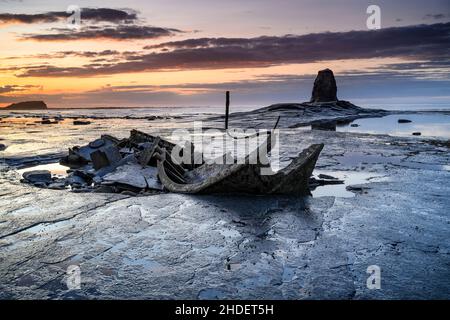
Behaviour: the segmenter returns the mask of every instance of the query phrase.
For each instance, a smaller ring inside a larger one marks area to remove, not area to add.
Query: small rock
[[[97,175],[95,175],[92,179],[92,183],[95,183],[93,184],[98,185],[103,181],[101,177]]]
[[[94,192],[97,193],[114,193],[115,191],[115,190],[112,186],[102,185],[101,185],[96,188],[95,188]]]
[[[86,171],[80,170],[73,170],[72,175],[75,176],[80,177],[84,181],[89,184],[91,183],[93,179],[93,175]]]
[[[0,144],[0,151],[4,151],[7,147],[6,145],[2,144]]]
[[[138,195],[137,193],[127,190],[123,191],[120,193],[123,195],[133,196],[134,197]]]
[[[357,124],[351,124],[351,127],[358,127],[361,125]]]
[[[44,124],[52,124],[53,122],[51,120],[47,119],[43,120],[39,123]]]
[[[57,190],[61,190],[65,189],[65,183],[59,182],[55,183],[52,183],[48,185],[49,190],[50,189]]]
[[[398,119],[398,123],[411,123],[412,121],[408,119]]]
[[[102,147],[105,143],[106,142],[102,139],[97,139],[89,143],[89,147],[94,148],[98,148]]]
[[[40,188],[46,188],[47,186],[47,184],[43,182],[37,182],[33,183],[34,186]]]
[[[52,182],[51,175],[50,171],[46,170],[36,170],[32,171],[24,172],[22,176],[26,180],[31,183],[44,183],[44,184]]]
[[[328,179],[335,180],[338,179],[329,175],[324,174],[320,174],[317,176],[321,179]]]
[[[85,179],[77,175],[73,174],[66,179],[67,183],[71,185],[72,187],[76,188],[76,187],[85,185],[86,183]]]
[[[421,136],[421,132],[413,132],[412,135],[417,136]]]
[[[78,120],[74,120],[73,123],[73,125],[88,125],[92,123],[90,121]]]
[[[348,191],[363,194],[367,194],[367,190],[371,189],[369,187],[355,186],[347,186],[346,189]]]

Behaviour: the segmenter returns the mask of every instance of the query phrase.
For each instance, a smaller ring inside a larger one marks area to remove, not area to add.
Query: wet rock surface
[[[332,131],[336,131],[336,122],[334,121],[319,121],[317,122],[312,122],[311,127],[312,130],[319,130]]]
[[[365,154],[382,154],[402,157],[398,164],[369,157],[365,170],[389,174],[389,180],[381,182],[367,182],[368,192],[349,199],[331,197],[313,198],[191,196],[168,194],[134,198],[118,194],[79,194],[43,189],[37,189],[18,183],[14,169],[4,167],[1,173],[2,189],[1,205],[4,210],[0,230],[1,298],[161,298],[212,299],[216,298],[355,299],[386,298],[448,298],[449,287],[448,278],[449,247],[447,239],[449,222],[446,209],[450,204],[447,198],[449,173],[443,170],[410,168],[410,163],[435,164],[448,162],[448,154],[432,146],[401,139],[316,131],[304,136],[301,145],[311,141],[328,141],[318,165],[323,169],[354,169],[354,164],[339,164],[337,155],[346,153],[342,141]],[[382,268],[382,290],[366,289],[367,266],[374,264]],[[68,290],[65,282],[67,268],[71,265],[81,266],[82,290]],[[283,137],[286,144],[297,139],[293,129]],[[283,157],[293,156],[290,145],[282,150]]]
[[[128,119],[113,127],[110,121],[97,121],[102,126],[87,132],[62,123],[58,136],[48,134],[48,126],[36,128],[12,124],[2,136],[8,145],[0,165],[0,298],[7,299],[233,299],[448,299],[450,290],[450,246],[448,240],[450,221],[448,214],[450,187],[448,141],[425,140],[377,135],[324,131],[282,127],[280,138],[280,159],[285,166],[303,149],[313,143],[326,143],[316,167],[322,175],[316,179],[335,181],[336,171],[367,173],[368,178],[348,189],[355,195],[348,198],[333,196],[314,197],[202,196],[170,194],[149,194],[139,197],[116,193],[79,193],[38,188],[20,182],[19,168],[36,164],[55,162],[66,153],[66,146],[87,144],[106,132],[116,136],[127,136],[131,129],[149,121]],[[370,290],[366,287],[367,269],[371,264],[381,267],[381,290]],[[81,269],[81,290],[68,290],[66,269],[73,264]],[[154,124],[147,132],[165,137],[171,132]],[[271,117],[266,117],[265,126],[271,128]],[[180,119],[173,126],[183,126],[185,119]]]
[[[253,128],[257,129],[264,128],[272,128],[277,121],[278,117],[280,117],[278,128],[299,128],[309,126],[313,124],[317,126],[333,124],[348,123],[360,118],[381,117],[390,114],[391,112],[379,109],[367,109],[359,107],[347,101],[341,100],[340,101],[315,103],[308,102],[298,103],[288,103],[276,104],[256,110],[248,112],[238,112],[230,114],[229,118],[234,127],[241,128]],[[224,116],[215,116],[207,119],[208,123],[212,122],[211,126],[218,127],[223,127]]]
[[[50,183],[52,180],[50,171],[46,170],[36,170],[34,171],[30,171],[26,172],[23,174],[23,178],[27,181],[31,183],[41,182],[44,183]]]

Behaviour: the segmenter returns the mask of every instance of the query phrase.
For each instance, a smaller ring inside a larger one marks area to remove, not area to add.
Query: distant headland
[[[14,103],[6,107],[5,108],[5,109],[14,110],[43,110],[47,109],[47,104],[43,101],[24,101],[26,102],[22,102]]]

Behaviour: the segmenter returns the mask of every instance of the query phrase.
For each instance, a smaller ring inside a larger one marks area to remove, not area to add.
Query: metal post
[[[226,103],[225,120],[225,130],[229,129],[228,128],[229,113],[230,99],[230,92],[228,91],[226,91]]]

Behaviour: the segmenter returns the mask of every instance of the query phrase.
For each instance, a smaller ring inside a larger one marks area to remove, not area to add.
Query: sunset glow
[[[96,1],[80,1],[76,4],[81,8],[81,28],[68,30],[65,11],[70,3],[55,1],[35,2],[3,1],[0,14],[0,33],[3,45],[0,50],[0,106],[23,100],[45,100],[49,107],[167,106],[200,104],[205,106],[223,103],[221,92],[229,89],[236,93],[235,103],[243,105],[262,105],[280,100],[303,101],[309,98],[309,85],[302,86],[302,79],[313,79],[318,69],[333,68],[347,98],[359,99],[370,105],[371,97],[364,93],[375,84],[386,97],[396,99],[409,95],[411,102],[420,102],[438,97],[441,104],[449,101],[449,72],[448,53],[440,65],[427,64],[435,58],[442,57],[449,51],[449,6],[447,1],[432,0],[432,5],[416,1],[381,2],[382,16],[382,30],[369,31],[365,25],[367,4],[363,1],[344,1],[345,6],[330,3],[325,6],[306,1],[283,1],[275,7],[272,1],[259,1],[256,9],[251,3],[234,7],[232,2],[227,5],[202,1],[185,1],[168,4],[163,1],[154,1],[150,4],[143,1],[127,2],[126,7],[118,1],[107,2],[110,8],[104,8]],[[402,77],[402,84],[394,90],[389,82]],[[327,32],[333,32],[338,39],[328,44]],[[353,80],[357,80],[351,92],[345,91],[346,84]],[[424,14],[428,6],[443,14]],[[261,92],[272,92],[273,99],[262,97]],[[383,33],[383,42],[378,42],[376,33]],[[399,43],[395,37],[400,33],[404,43]],[[407,35],[418,37],[410,41],[404,40]],[[372,42],[363,43],[367,37],[373,37]],[[393,11],[398,8],[401,2],[405,9]],[[383,81],[383,85],[377,82],[382,74]],[[433,84],[433,90],[423,89]],[[406,68],[409,63],[416,66]]]

